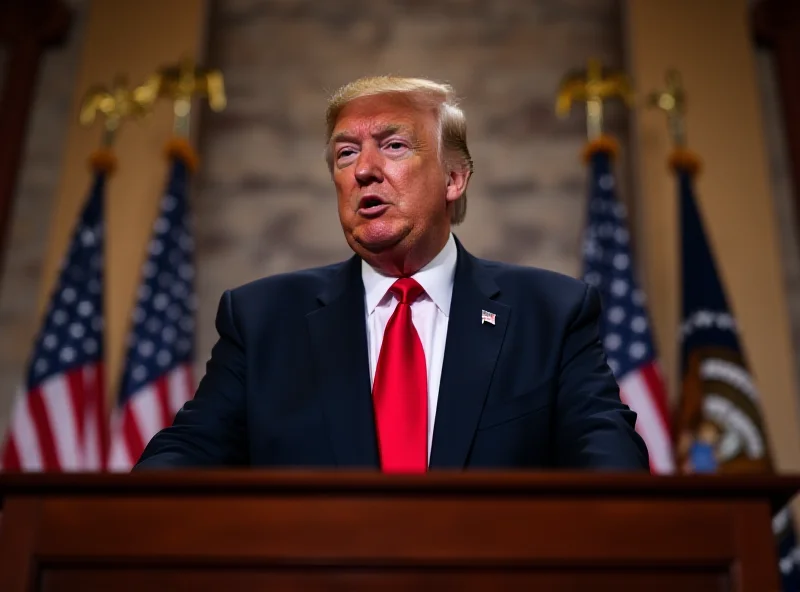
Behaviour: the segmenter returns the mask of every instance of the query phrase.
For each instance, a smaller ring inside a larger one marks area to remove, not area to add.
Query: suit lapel
[[[360,258],[354,257],[347,262],[326,291],[317,297],[323,306],[307,315],[317,376],[317,387],[321,394],[334,452],[338,466],[379,467],[369,375],[363,283],[361,279]]]
[[[458,256],[442,371],[435,421],[430,468],[464,468],[505,335],[511,308],[493,299],[498,295],[499,289],[488,271],[457,242]],[[481,322],[482,310],[495,314],[495,324]]]

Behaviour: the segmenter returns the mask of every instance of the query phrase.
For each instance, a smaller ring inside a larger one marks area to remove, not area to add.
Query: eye
[[[345,147],[336,152],[336,157],[337,161],[347,160],[349,158],[353,156],[357,152],[351,147]]]
[[[407,149],[407,145],[405,142],[398,140],[391,140],[384,145],[386,149],[392,152],[398,152]]]

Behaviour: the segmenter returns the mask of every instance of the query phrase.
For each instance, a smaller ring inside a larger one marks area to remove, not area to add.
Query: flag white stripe
[[[40,471],[44,468],[38,437],[30,410],[29,398],[25,392],[21,392],[18,396],[11,428],[11,434],[17,449],[20,461],[21,470]]]
[[[108,468],[113,471],[129,471],[141,455],[141,450],[130,450],[123,429],[124,424],[120,419],[127,413],[142,442],[146,445],[157,432],[171,424],[172,417],[168,418],[169,423],[162,426],[162,406],[155,383],[142,389],[129,399],[126,407],[120,410],[120,418],[114,425],[112,431],[112,442]],[[165,377],[167,392],[167,404],[173,416],[193,394],[190,389],[192,366],[185,364],[175,368]]]
[[[675,469],[670,436],[666,430],[659,410],[652,400],[653,395],[650,391],[646,382],[639,371],[634,371],[627,374],[619,383],[621,391],[621,399],[638,414],[636,428],[647,445],[653,470],[657,473],[671,473]]]
[[[129,471],[132,465],[123,429],[123,423],[124,411],[121,410],[116,413],[112,420],[111,440],[108,463],[108,470],[114,472],[125,472]]]
[[[42,399],[55,445],[61,471],[76,471],[81,470],[81,456],[78,427],[75,420],[75,411],[72,406],[71,389],[65,375],[59,374],[43,382],[40,388],[42,395]]]
[[[620,397],[623,403],[627,405],[632,409],[637,412],[637,416],[635,428],[636,431],[642,438],[647,446],[650,462],[652,472],[659,472],[659,468],[655,466],[654,458],[654,451],[651,442],[651,427],[642,421],[642,417],[636,409],[637,406],[633,397],[629,396],[628,392],[620,386]]]
[[[103,420],[98,407],[104,395],[102,388],[98,381],[97,365],[89,365],[84,368],[83,377],[84,388],[87,395],[84,414],[84,440],[83,444],[84,458],[84,470],[91,471],[97,471],[102,470],[102,443],[100,435],[101,427],[98,422]]]
[[[153,384],[142,389],[129,400],[128,404],[132,413],[135,425],[143,443],[146,445],[149,441],[162,427],[160,421],[161,414],[157,390]],[[140,451],[133,451],[129,450],[129,457],[138,457]]]
[[[180,410],[183,405],[191,396],[189,385],[190,386],[191,366],[187,364],[182,364],[173,370],[168,377],[168,398],[170,411],[174,416],[169,418],[171,424],[175,414]]]

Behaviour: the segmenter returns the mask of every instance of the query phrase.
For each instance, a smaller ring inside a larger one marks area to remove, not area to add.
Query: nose
[[[383,175],[380,151],[375,147],[364,145],[359,153],[358,158],[355,164],[355,176],[360,186],[365,186],[374,183],[381,183],[383,180]]]

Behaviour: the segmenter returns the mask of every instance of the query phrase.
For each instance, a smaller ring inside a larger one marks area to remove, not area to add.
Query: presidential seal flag
[[[137,461],[150,439],[160,430],[170,425],[177,412],[193,393],[192,369],[194,357],[194,313],[196,306],[194,287],[193,239],[190,230],[187,193],[190,176],[196,161],[193,150],[186,140],[176,139],[169,143],[170,172],[166,191],[161,200],[159,214],[154,225],[135,305],[124,370],[117,404],[113,414],[109,468],[113,471],[129,471]]]
[[[587,146],[590,171],[590,190],[587,221],[583,242],[583,280],[597,288],[601,297],[603,312],[600,324],[600,333],[610,366],[620,387],[620,398],[637,413],[636,429],[646,443],[649,450],[651,473],[668,474],[674,471],[673,447],[669,427],[666,390],[659,365],[643,291],[636,279],[631,251],[626,209],[623,203],[618,200],[612,162],[617,144],[610,138],[602,136]]]
[[[687,473],[768,473],[774,470],[762,413],[759,393],[741,349],[736,321],[730,309],[704,229],[704,225],[695,201],[693,182],[699,167],[699,160],[685,149],[677,149],[670,160],[677,177],[680,205],[682,275],[683,279],[681,339],[681,397],[678,408],[676,431],[677,441],[676,451],[680,472]],[[800,591],[800,553],[796,546],[792,518],[788,509],[784,509],[773,519],[773,529],[776,535],[784,590]]]
[[[96,151],[91,160],[94,177],[91,190],[75,227],[26,370],[26,381],[16,400],[2,454],[3,471],[56,472],[96,472],[105,469],[107,438],[107,424],[104,401],[103,358],[103,251],[104,239],[103,206],[107,178],[114,169],[114,158],[109,149]]]

